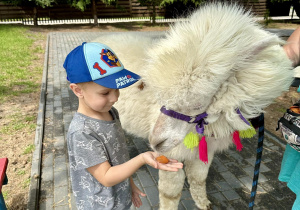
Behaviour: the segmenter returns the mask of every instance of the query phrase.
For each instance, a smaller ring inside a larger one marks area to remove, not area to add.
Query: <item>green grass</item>
[[[26,174],[25,170],[19,170],[17,173],[17,175],[22,175]]]
[[[7,134],[9,134],[20,131],[21,130],[28,132],[34,132],[34,131],[36,127],[36,116],[28,115],[22,115],[22,113],[20,112],[16,112],[15,114],[8,116],[5,117],[10,120],[10,123],[8,125],[4,126],[0,129],[0,133]]]
[[[36,47],[34,50],[32,47],[35,37],[29,34],[26,28],[22,26],[0,25],[0,72],[1,76],[0,85],[0,102],[3,102],[12,97],[17,96],[23,93],[28,93],[36,91],[40,85],[36,82],[38,74],[36,73],[42,70],[39,68],[35,68],[31,67],[32,61],[36,59],[36,53],[42,53],[43,49],[40,47]]]
[[[23,183],[23,188],[25,189],[26,187],[27,189],[30,184],[30,177],[26,179]]]
[[[282,113],[285,113],[286,112],[286,108],[282,107],[283,108],[279,108],[276,110]]]
[[[8,191],[2,191],[2,193],[4,200],[8,199],[9,194]]]
[[[13,100],[19,103],[18,98],[16,98],[22,94],[36,93],[40,90],[41,76],[42,78],[43,67],[38,60],[40,56],[44,54],[44,49],[38,45],[34,45],[34,42],[46,38],[39,34],[32,34],[28,29],[23,26],[17,25],[0,25],[0,100],[0,104],[5,104],[5,102]],[[36,113],[32,114],[28,114],[19,110],[10,110],[15,114],[2,116],[8,123],[0,127],[0,141],[5,140],[1,136],[1,134],[11,135],[17,132],[34,132],[36,125]],[[30,145],[25,149],[24,154],[31,153],[34,145]]]
[[[32,144],[31,144],[27,146],[24,151],[23,154],[29,154],[33,152],[35,148],[36,147]]]

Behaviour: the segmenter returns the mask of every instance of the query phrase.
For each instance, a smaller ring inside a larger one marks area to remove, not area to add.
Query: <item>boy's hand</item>
[[[135,207],[139,208],[142,204],[142,202],[140,198],[140,196],[146,197],[145,196],[147,195],[145,194],[141,191],[140,190],[134,183],[132,179],[132,177],[130,180],[132,192],[132,201]]]
[[[178,161],[173,159],[169,159],[169,162],[167,164],[159,163],[156,159],[156,157],[160,156],[157,153],[153,152],[144,152],[146,153],[142,153],[142,156],[146,164],[147,164],[153,167],[154,168],[169,171],[178,171],[178,169],[183,168],[183,164],[179,162]]]

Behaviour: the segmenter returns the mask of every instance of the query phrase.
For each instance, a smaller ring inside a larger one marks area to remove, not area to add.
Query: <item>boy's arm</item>
[[[140,196],[144,197],[147,195],[143,193],[135,184],[131,176],[130,178],[130,182],[132,193],[132,201],[135,207],[139,208],[142,204],[142,200],[141,200]]]
[[[291,35],[288,39],[286,44],[283,47],[286,52],[286,53],[291,61],[293,62],[293,66],[295,67],[300,64],[300,27],[298,27]]]
[[[152,152],[145,152],[137,156],[122,164],[118,165],[112,167],[107,160],[100,164],[87,168],[88,172],[89,172],[103,185],[107,187],[113,186],[123,181],[128,178],[134,173],[142,166],[145,164],[147,164],[155,168],[170,171],[178,171],[178,169],[183,167],[183,163],[179,163],[175,160],[170,160],[169,164],[161,164],[154,159],[159,155],[153,152]]]

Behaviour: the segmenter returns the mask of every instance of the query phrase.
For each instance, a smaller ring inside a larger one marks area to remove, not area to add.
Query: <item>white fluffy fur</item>
[[[236,107],[240,109],[244,117],[252,118],[257,116],[277,97],[291,85],[293,75],[291,63],[280,45],[284,42],[276,36],[262,29],[254,20],[250,13],[235,5],[215,3],[203,6],[192,14],[187,22],[179,22],[172,26],[166,37],[156,41],[141,35],[125,34],[99,37],[96,41],[106,44],[114,50],[126,68],[142,76],[142,80],[121,92],[121,96],[117,105],[120,114],[123,127],[130,133],[144,138],[148,138],[153,149],[168,156],[185,162],[186,174],[191,187],[191,193],[198,208],[207,209],[210,203],[206,197],[205,182],[210,164],[213,158],[214,152],[226,149],[232,143],[231,133],[236,130],[244,130],[250,127],[239,118],[235,111]],[[195,130],[195,125],[174,119],[160,113],[159,109],[162,105],[181,113],[189,115],[196,115],[206,111],[208,115],[207,120],[209,124],[205,126],[205,134],[213,137],[207,137],[209,164],[205,164],[198,160],[198,153],[197,148],[192,152],[184,147],[182,142],[186,134]],[[159,189],[160,193],[160,209],[176,209],[180,196],[185,175],[183,171],[176,173],[164,172],[160,171]],[[143,91],[137,87],[144,83]]]

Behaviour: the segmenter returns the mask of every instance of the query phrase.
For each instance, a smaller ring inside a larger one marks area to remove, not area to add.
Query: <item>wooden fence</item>
[[[93,15],[91,6],[88,6],[83,12],[68,5],[55,5],[51,7],[44,8],[40,7],[16,6],[0,2],[0,22],[11,21],[20,22],[25,24],[27,21],[32,22],[35,17],[40,22],[54,21],[69,20],[71,23],[73,19],[80,20],[83,22],[88,22],[93,23]],[[152,16],[152,8],[145,6],[141,6],[137,0],[118,0],[118,4],[109,6],[106,5],[100,1],[97,1],[96,6],[98,19],[123,18],[134,18],[135,20],[138,18],[148,18]],[[165,18],[173,18],[177,16],[181,16],[184,11],[196,8],[193,4],[187,6],[177,1],[178,2],[163,8],[156,7],[157,16]],[[249,0],[247,4],[242,0],[236,0],[238,4],[241,4],[249,8],[258,16],[264,16],[266,9],[266,0]]]
[[[69,19],[89,19],[93,18],[92,13],[92,9],[90,5],[84,10],[86,11],[81,11],[68,5],[55,5],[51,7],[44,8],[40,7],[36,7],[35,11],[33,7],[20,6],[16,6],[9,4],[5,4],[2,2],[0,2],[0,20],[13,19],[23,19],[34,18],[36,14],[36,16],[40,19],[60,20]],[[101,2],[102,1],[97,1],[96,5],[97,13],[98,18],[110,18],[133,17],[150,17],[153,11],[145,6],[141,6],[136,0],[119,0],[118,5],[114,5],[108,6]],[[156,7],[158,16],[163,16],[165,13],[165,8],[160,8]]]

